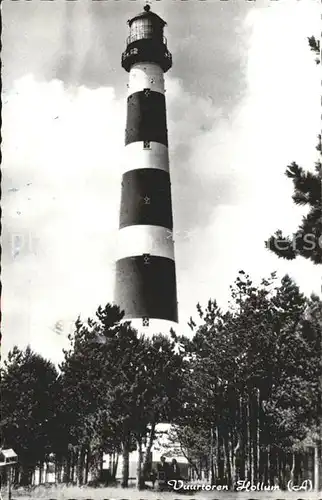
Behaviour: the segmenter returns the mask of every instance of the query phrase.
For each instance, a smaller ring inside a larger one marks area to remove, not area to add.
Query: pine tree
[[[8,360],[4,362],[4,366],[1,370],[1,437],[3,448],[14,448],[19,458],[20,470],[16,468],[15,480],[26,486],[31,483],[31,478],[36,466],[40,465],[49,458],[52,443],[55,435],[54,426],[55,409],[54,390],[58,374],[53,364],[34,352],[28,347],[23,351],[15,347],[8,353]]]
[[[199,428],[213,437],[214,458],[216,479],[222,484],[226,482],[231,485],[237,478],[268,482],[278,478],[282,487],[286,474],[285,470],[289,454],[294,452],[296,445],[317,427],[319,391],[317,384],[322,349],[317,344],[321,331],[319,305],[315,302],[310,305],[308,314],[308,300],[289,276],[285,276],[278,285],[275,273],[255,287],[248,275],[241,271],[231,289],[231,303],[227,313],[220,313],[214,301],[209,301],[208,306],[204,311],[197,306],[202,323],[196,330],[192,341],[186,344],[187,356],[190,355],[191,373],[189,384],[191,390],[185,423],[190,429]],[[212,440],[210,436],[208,450],[212,450]]]
[[[270,237],[265,245],[278,256],[291,260],[298,256],[302,256],[311,260],[316,264],[322,264],[322,258],[321,244],[322,238],[322,207],[321,184],[321,162],[317,162],[315,168],[315,173],[305,171],[294,162],[286,170],[287,177],[293,180],[294,188],[293,200],[297,205],[306,206],[309,208],[308,214],[303,217],[298,229],[292,236],[284,236],[280,230]],[[321,142],[319,146],[321,151]]]
[[[309,37],[308,36],[308,41],[311,51],[313,51],[315,53],[316,57],[315,62],[318,64],[320,64],[321,53],[320,50],[320,40],[318,40],[313,36]]]
[[[138,387],[139,381],[136,374],[142,350],[142,342],[128,323],[120,323],[123,316],[118,307],[108,304],[105,308],[98,307],[95,320],[90,318],[85,324],[78,318],[75,332],[71,339],[71,349],[65,352],[65,360],[60,367],[62,372],[62,394],[59,412],[63,435],[67,433],[69,437],[65,445],[65,455],[68,444],[72,449],[72,455],[79,464],[78,483],[83,484],[85,460],[94,450],[94,444],[102,459],[102,451],[121,450],[123,457],[123,475],[122,484],[125,488],[128,483],[128,459],[130,451],[135,449],[135,445],[133,432],[140,423],[136,419]],[[69,411],[72,406],[73,412]]]
[[[322,264],[322,197],[321,186],[322,166],[320,158],[321,156],[321,134],[318,138],[317,149],[319,153],[319,159],[315,164],[315,172],[306,171],[295,162],[288,166],[285,173],[287,177],[292,180],[294,187],[293,202],[300,206],[305,206],[309,209],[307,213],[303,218],[297,230],[290,236],[286,236],[279,230],[265,242],[266,247],[280,257],[288,260],[292,260],[299,256],[303,257],[310,260],[315,264]],[[320,42],[312,35],[308,40],[310,48],[317,56],[315,60],[318,65],[320,62]]]
[[[143,488],[148,466],[149,453],[155,437],[154,433],[156,425],[160,422],[171,422],[182,410],[182,394],[185,364],[180,353],[176,351],[177,338],[155,335],[151,340],[138,335],[129,322],[121,323],[122,315],[118,307],[109,305],[104,308],[98,307],[95,319],[89,318],[85,324],[78,319],[74,336],[71,336],[71,349],[65,353],[65,360],[61,367],[61,396],[58,411],[60,426],[60,435],[69,437],[63,438],[60,455],[68,456],[68,444],[72,449],[72,455],[80,460],[79,475],[79,485],[83,482],[86,474],[81,471],[86,464],[87,457],[96,450],[102,452],[121,452],[123,469],[122,474],[122,486],[127,488],[129,475],[129,453],[135,449],[139,451],[140,458],[137,465],[138,487]],[[146,440],[148,444],[143,458],[143,444]]]

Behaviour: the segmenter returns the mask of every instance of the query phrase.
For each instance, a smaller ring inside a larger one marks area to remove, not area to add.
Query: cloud
[[[256,280],[276,269],[282,275],[287,272],[296,279],[306,294],[320,291],[320,277],[312,263],[301,259],[290,262],[280,260],[264,248],[264,241],[278,228],[290,233],[298,226],[303,210],[292,203],[292,183],[283,175],[287,165],[293,161],[297,161],[306,168],[312,168],[316,157],[315,144],[320,122],[320,115],[317,104],[320,92],[320,81],[317,68],[307,43],[307,38],[314,28],[314,8],[298,3],[290,19],[288,5],[251,11],[245,21],[252,30],[248,41],[247,93],[231,113],[229,120],[218,117],[216,126],[200,135],[196,134],[187,159],[187,171],[200,174],[202,180],[194,184],[197,190],[200,205],[192,204],[191,211],[195,210],[195,231],[190,239],[176,249],[177,261],[185,264],[184,270],[179,268],[179,297],[192,286],[198,291],[198,300],[206,302],[210,296],[217,299],[224,306],[229,298],[229,284],[234,280],[239,269],[246,269]],[[192,310],[196,301],[192,294],[186,297],[185,308]],[[229,190],[222,194],[221,181],[224,177],[229,183]],[[207,218],[202,217],[208,208]]]
[[[112,298],[115,237],[118,221],[118,210],[120,191],[120,165],[125,113],[123,104],[116,100],[113,88],[90,90],[84,87],[65,89],[62,82],[56,80],[49,83],[38,82],[30,75],[17,81],[4,110],[3,159],[4,183],[4,223],[6,227],[6,240],[4,244],[4,329],[11,321],[18,322],[20,326],[7,341],[11,344],[15,341],[26,341],[26,326],[30,327],[31,341],[41,349],[45,348],[49,352],[54,334],[47,329],[61,318],[75,318],[79,313],[88,314],[98,305]],[[14,246],[20,235],[21,252],[15,252]],[[17,192],[7,191],[13,186],[18,188]],[[30,321],[26,319],[26,314],[31,314]]]
[[[73,3],[65,3],[64,23],[62,25],[62,38],[60,47],[53,65],[56,78],[64,82],[65,86],[72,85],[84,85],[89,88],[98,88],[107,84],[110,68],[110,53],[106,39],[106,28],[103,30],[98,19],[94,18],[95,9],[90,2],[82,2],[78,5]]]

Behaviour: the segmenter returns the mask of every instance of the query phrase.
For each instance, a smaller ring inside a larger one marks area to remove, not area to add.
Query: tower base
[[[122,320],[122,322],[130,321],[133,328],[140,334],[150,338],[156,334],[170,335],[171,328],[178,335],[178,323],[172,322],[167,320],[163,320],[150,318],[135,318],[130,320]]]

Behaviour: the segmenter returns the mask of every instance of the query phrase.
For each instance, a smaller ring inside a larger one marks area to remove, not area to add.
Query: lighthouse
[[[150,5],[145,5],[144,11],[128,21],[129,35],[126,41],[126,48],[122,55],[122,66],[128,73],[127,117],[126,122],[124,156],[122,167],[121,197],[116,262],[116,275],[114,301],[125,313],[124,320],[131,321],[133,325],[140,330],[155,327],[158,334],[160,323],[167,329],[178,322],[176,276],[173,235],[173,223],[169,163],[164,74],[172,67],[172,57],[167,47],[167,41],[163,34],[165,21],[150,10]]]

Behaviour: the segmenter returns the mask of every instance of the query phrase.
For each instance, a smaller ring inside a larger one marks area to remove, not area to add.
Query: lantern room
[[[128,43],[131,43],[137,40],[144,39],[153,39],[163,44],[163,28],[166,24],[159,16],[154,13],[150,11],[150,6],[146,5],[143,12],[128,21],[130,28],[130,34],[128,39]]]
[[[160,65],[165,73],[172,65],[172,58],[170,53],[167,48],[167,42],[163,34],[163,29],[166,24],[158,15],[150,11],[150,6],[146,5],[143,12],[128,21],[130,32],[127,41],[127,46],[125,51],[122,55],[122,65],[126,71],[130,71],[131,66],[138,62],[153,62]]]

